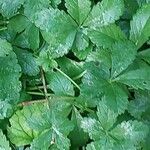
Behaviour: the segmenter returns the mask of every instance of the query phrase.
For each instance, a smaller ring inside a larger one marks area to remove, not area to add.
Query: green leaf
[[[28,29],[28,40],[30,44],[30,48],[34,50],[38,49],[39,48],[40,40],[39,33],[40,35],[39,30],[33,23]]]
[[[8,56],[6,55],[10,55],[8,54],[12,52],[12,48],[10,43],[9,43],[5,40],[0,38],[0,58],[3,57]]]
[[[57,59],[58,64],[62,71],[68,75],[69,77],[74,78],[81,74],[84,70],[83,69],[83,63],[79,63],[70,59],[66,57],[62,57],[62,58]]]
[[[33,54],[25,50],[17,48],[15,48],[15,52],[18,58],[18,61],[22,69],[22,71],[23,73],[28,75],[31,76],[36,76],[39,72],[39,68],[37,63],[36,62],[36,61],[35,57],[32,55]]]
[[[146,89],[150,90],[150,70],[146,68],[142,68],[144,69],[141,69],[130,71],[121,75],[115,79],[115,81],[123,83],[136,89]]]
[[[57,67],[57,63],[53,58],[52,59],[50,55],[47,54],[49,53],[45,50],[46,48],[46,47],[40,52],[39,56],[36,61],[37,61],[37,63],[40,67],[41,65],[44,70],[44,71],[48,72],[46,71],[49,71],[50,68],[56,68]]]
[[[12,107],[13,107],[9,102],[5,101],[0,101],[0,119],[2,119],[10,117],[12,115],[13,111]]]
[[[117,114],[115,113],[111,110],[109,108],[105,103],[104,101],[100,101],[98,105],[97,115],[100,122],[101,122],[101,126],[106,130],[109,130],[116,121],[117,117]]]
[[[138,56],[145,61],[150,64],[150,49],[148,49],[143,51],[142,51],[138,53]]]
[[[111,54],[109,50],[105,49],[97,48],[97,49],[89,54],[86,60],[88,62],[93,61],[98,62],[104,64],[109,68],[111,68]]]
[[[147,126],[144,123],[136,121],[137,120],[133,121],[129,120],[131,121],[127,121],[127,122],[125,121],[118,125],[117,126],[116,128],[111,131],[112,136],[113,136],[117,138],[124,138],[122,139],[129,141],[127,142],[131,142],[133,145],[137,145],[142,141],[144,141],[148,133],[148,129],[149,130]],[[120,132],[121,130],[122,132],[122,133]]]
[[[136,12],[138,8],[138,5],[137,0],[124,0],[125,6],[125,12],[123,16],[121,17],[124,19],[131,19],[132,17]]]
[[[136,56],[136,47],[132,42],[128,41],[118,41],[120,42],[116,42],[112,47],[111,54],[112,52],[112,72],[111,70],[112,77],[114,77],[118,75],[123,71],[132,63]]]
[[[39,12],[38,11],[37,17],[35,21],[36,26],[40,28],[42,30],[42,35],[44,39],[49,45],[49,52],[52,58],[57,58],[63,56],[63,55],[68,53],[69,50],[72,46],[73,42],[75,38],[76,30],[77,27],[76,26],[69,16],[62,11],[60,11],[57,9],[49,8],[51,9],[45,9]]]
[[[25,29],[22,25],[22,29],[21,30],[21,26],[20,29],[16,29],[13,31],[22,30],[21,32],[17,37],[16,35],[15,41],[13,41],[15,46],[18,46],[19,47],[31,49],[35,51],[36,50],[39,48],[40,40],[39,34],[39,30],[35,25],[30,22],[28,22],[28,24]]]
[[[87,34],[93,43],[97,45],[98,46],[102,46],[104,48],[109,48],[117,41],[126,39],[125,35],[124,34],[119,27],[114,24],[110,24],[105,26],[104,26],[100,28],[97,28],[93,30],[94,29],[89,29],[87,33]]]
[[[117,20],[118,20],[121,15],[122,15],[124,7],[124,3],[123,0],[102,0],[104,1],[100,2],[95,6],[93,8],[90,14],[89,15],[89,16],[84,24],[85,26],[89,26],[91,28],[95,29],[97,27],[101,27],[105,25],[107,25],[111,23],[113,23]]]
[[[20,8],[22,4],[23,4],[25,0],[12,0],[14,1],[8,0],[1,0],[0,5],[0,14],[1,12],[3,16],[9,18],[13,16],[14,16],[18,9],[19,8]]]
[[[56,95],[72,95],[72,96],[74,95],[74,91],[72,83],[64,76],[60,73],[58,72],[47,72],[46,76],[48,84],[48,87],[53,90]]]
[[[16,104],[19,100],[19,93],[21,89],[21,82],[19,81],[21,69],[16,58],[16,56],[12,51],[8,56],[4,57],[0,57],[0,89],[0,100],[3,101],[8,101],[10,103],[14,103]],[[8,46],[10,46],[9,44]]]
[[[8,29],[11,30],[15,31],[15,32],[19,33],[26,29],[30,23],[28,19],[26,19],[28,18],[24,16],[19,14],[20,15],[17,15],[10,19],[8,26]]]
[[[11,117],[10,122],[11,127],[8,127],[8,136],[11,142],[17,146],[24,146],[29,144],[34,140],[32,139],[36,138],[39,133],[39,132],[34,129],[31,129],[28,123],[28,119],[32,118],[30,117],[36,118],[38,119],[45,109],[45,106],[41,104],[33,104],[35,105],[26,106],[21,110],[19,110]]]
[[[50,7],[49,6],[49,0],[26,0],[24,6],[24,13],[28,19],[29,18],[31,21],[35,21],[34,20],[36,16],[36,12],[37,13],[43,9],[46,8]]]
[[[45,130],[45,131],[41,133],[38,137],[34,139],[31,145],[31,149],[34,150],[42,150],[40,149],[44,150],[48,150],[51,144],[53,144],[52,138],[53,138],[51,134],[52,131],[50,130]]]
[[[120,114],[124,112],[127,108],[128,104],[128,96],[125,90],[122,86],[115,83],[111,83],[108,87],[104,87],[106,88],[104,92],[105,92],[104,95],[103,99],[108,108],[112,110],[116,113]]]
[[[100,102],[98,108],[98,113],[97,111],[98,119],[98,120],[91,118],[86,118],[82,120],[81,125],[85,132],[88,132],[91,139],[95,141],[88,145],[88,149],[90,149],[90,148],[94,150],[98,148],[105,150],[106,148],[114,150],[116,149],[119,150],[131,149],[136,149],[135,147],[141,142],[145,139],[148,133],[148,127],[144,124],[142,122],[134,121],[124,121],[116,126],[113,126],[115,122],[117,115],[112,111],[102,102]],[[112,112],[112,117],[111,115]]]
[[[83,30],[81,29],[78,31],[77,31],[74,43],[75,49],[76,49],[80,52],[81,52],[86,49],[89,45],[89,38],[85,35]],[[73,50],[74,52],[74,47]]]
[[[138,119],[143,119],[147,120],[147,113],[150,108],[150,99],[149,101],[150,97],[150,92],[148,91],[136,91],[135,95],[135,99],[131,101],[130,102],[128,107],[128,111],[129,111],[131,115]]]
[[[137,48],[140,48],[148,39],[150,35],[150,12],[149,14],[150,10],[150,4],[146,4],[148,5],[143,5],[137,12],[133,17],[133,21],[132,19],[131,24],[130,39],[137,45]]]
[[[4,134],[3,134],[1,130],[0,131],[0,138],[1,136],[0,143],[0,149],[3,150],[11,150],[10,145],[9,147],[9,143],[6,138]]]
[[[77,57],[79,60],[85,60],[90,52],[92,51],[93,47],[92,47],[92,44],[87,47],[86,49],[84,46],[86,46],[86,44],[84,43],[85,42],[84,39],[80,39],[80,43],[82,41],[83,42],[83,45],[82,45],[83,47],[80,47],[81,45],[79,45],[76,43],[77,45],[76,46],[79,46],[79,47],[77,47],[78,49],[75,48],[75,49],[72,49],[72,51],[76,57]],[[80,48],[83,48],[84,47],[85,49],[84,49],[80,51],[78,49]],[[87,41],[86,41],[87,42]]]
[[[96,104],[97,106],[98,101],[99,101],[103,98],[108,107],[116,113],[120,114],[124,112],[127,107],[128,101],[128,97],[126,92],[124,88],[120,85],[114,82],[111,82],[109,68],[108,68],[102,65],[104,64],[98,65],[98,66],[93,63],[87,63],[85,67],[87,71],[82,80],[83,83],[81,87],[81,94],[78,101],[82,104],[82,105],[95,107]]]
[[[46,111],[46,112],[42,114],[40,118],[39,119],[35,118],[30,118],[29,123],[31,127],[32,128],[38,131],[41,131],[41,134],[35,139],[34,140],[32,144],[31,143],[31,148],[36,149],[46,149],[52,145],[57,145],[55,146],[59,149],[62,149],[69,150],[70,144],[70,142],[68,138],[67,137],[71,130],[73,130],[73,125],[66,117],[61,115],[59,111],[59,113],[54,111],[51,109],[47,110]],[[39,140],[40,142],[42,144],[39,144]]]
[[[88,136],[87,133],[83,132],[83,129],[81,127],[81,123],[82,119],[83,119],[78,110],[74,107],[72,113],[71,119],[74,125],[75,126],[73,131],[71,132],[69,136],[71,141],[72,147],[77,147],[85,145],[88,140]]]
[[[56,8],[58,4],[59,5],[61,2],[61,0],[50,0],[51,2],[52,7]]]
[[[91,7],[91,2],[88,0],[83,0],[85,1],[79,0],[65,0],[66,4],[65,4],[68,10],[68,12],[72,17],[72,19],[73,17],[80,26],[85,20],[88,16],[89,13],[91,9],[90,5]]]
[[[150,0],[135,0],[138,2],[139,6],[141,6],[147,3],[150,3]]]

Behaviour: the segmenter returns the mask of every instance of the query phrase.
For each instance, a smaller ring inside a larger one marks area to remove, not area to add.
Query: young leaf
[[[57,62],[52,58],[50,57],[52,56],[48,55],[48,52],[44,49],[48,48],[46,47],[40,52],[39,56],[36,61],[39,66],[43,66],[42,67],[45,72],[49,71],[50,68],[56,68],[57,66]]]
[[[67,9],[68,9],[68,13],[74,18],[79,25],[81,25],[85,20],[88,16],[89,13],[91,9],[91,2],[88,0],[83,0],[85,1],[79,0],[65,0]]]
[[[97,27],[101,27],[105,25],[107,25],[111,23],[113,23],[122,15],[124,7],[124,3],[123,0],[102,0],[104,1],[100,2],[95,6],[93,8],[90,14],[89,15],[89,16],[84,24],[85,26],[89,26],[91,28],[95,29]]]
[[[9,142],[7,141],[5,136],[0,129],[0,138],[1,136],[0,143],[0,149],[3,150],[11,150],[10,145],[9,147]]]
[[[131,24],[130,39],[137,45],[137,48],[140,48],[148,39],[150,35],[150,12],[149,14],[150,10],[150,4],[145,4],[147,5],[143,5],[137,12],[133,17],[133,21],[132,19]]]
[[[18,9],[19,8],[20,8],[22,4],[23,4],[25,0],[12,0],[14,1],[8,0],[1,0],[0,5],[0,14],[1,12],[3,16],[9,18],[13,16],[14,16]]]

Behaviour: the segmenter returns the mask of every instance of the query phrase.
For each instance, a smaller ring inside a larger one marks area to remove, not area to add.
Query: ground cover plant
[[[38,0],[0,0],[0,150],[104,150],[150,150],[150,44],[150,0]]]

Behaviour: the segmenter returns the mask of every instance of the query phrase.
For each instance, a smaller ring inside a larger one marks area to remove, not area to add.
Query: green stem
[[[87,71],[86,70],[84,71],[80,74],[77,76],[73,78],[73,80],[77,80],[83,77]]]
[[[32,91],[33,90],[37,90],[45,88],[42,86],[35,86],[37,87],[32,87],[26,88],[30,91],[31,90]]]
[[[0,21],[0,25],[5,25],[9,23],[9,21]]]
[[[7,30],[7,27],[2,27],[4,28],[0,28],[0,31]]]
[[[72,100],[76,98],[72,96],[57,96],[54,94],[47,93],[48,98],[49,97],[53,97],[57,99],[72,99]],[[45,96],[45,94],[44,93],[34,92],[26,92],[31,95]]]
[[[81,90],[79,86],[66,74],[64,72],[57,68],[55,68],[55,69],[68,79],[74,86],[80,90]]]
[[[46,82],[45,77],[44,71],[42,67],[41,68],[41,77],[43,85],[44,90],[44,94],[46,101],[47,99],[48,104],[48,108],[50,108],[50,103],[48,94]]]

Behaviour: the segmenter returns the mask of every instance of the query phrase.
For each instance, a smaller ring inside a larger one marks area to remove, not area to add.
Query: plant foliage
[[[12,0],[0,0],[0,150],[81,150],[150,150],[150,53],[150,0]]]

